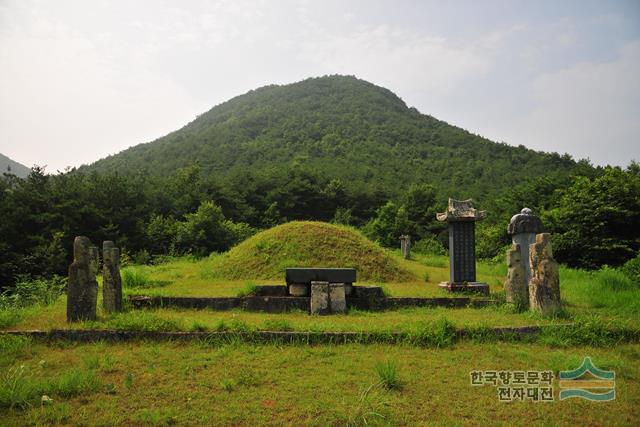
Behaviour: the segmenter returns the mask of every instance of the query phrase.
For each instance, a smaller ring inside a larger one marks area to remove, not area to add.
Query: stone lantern
[[[512,238],[512,243],[519,246],[524,273],[524,284],[528,284],[532,275],[529,260],[529,249],[530,245],[535,243],[536,239],[536,234],[544,232],[544,227],[539,217],[533,214],[531,209],[527,208],[523,208],[520,213],[513,216],[510,221],[507,229],[508,233]]]

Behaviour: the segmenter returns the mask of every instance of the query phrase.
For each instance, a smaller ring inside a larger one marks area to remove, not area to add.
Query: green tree
[[[175,245],[177,250],[181,252],[190,252],[198,256],[204,256],[213,251],[222,251],[227,249],[232,237],[227,227],[225,227],[225,218],[220,207],[210,201],[206,201],[201,203],[196,212],[185,215],[185,220],[176,224],[176,230]]]
[[[587,268],[596,268],[604,264],[615,266],[621,265],[635,256],[640,246],[640,177],[631,170],[625,171],[617,167],[607,167],[602,175],[594,179],[583,177],[577,177],[574,182],[563,195],[558,206],[548,211],[543,218],[543,222],[553,233],[554,252],[558,260],[573,266]]]

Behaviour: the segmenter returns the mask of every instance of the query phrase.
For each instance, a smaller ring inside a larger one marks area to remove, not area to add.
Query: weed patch
[[[398,390],[402,388],[402,385],[399,376],[396,364],[393,361],[389,360],[382,363],[375,364],[375,371],[378,376],[380,384],[383,387],[390,390]]]

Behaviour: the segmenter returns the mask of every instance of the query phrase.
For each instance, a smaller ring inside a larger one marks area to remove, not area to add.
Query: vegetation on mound
[[[300,221],[280,225],[260,233],[246,240],[221,257],[219,262],[214,268],[213,275],[233,279],[282,279],[285,268],[296,267],[344,267],[357,268],[358,281],[392,281],[399,282],[417,279],[409,271],[405,270],[383,249],[352,228],[320,222]]]

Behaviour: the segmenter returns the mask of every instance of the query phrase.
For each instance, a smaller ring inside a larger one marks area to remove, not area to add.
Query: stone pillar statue
[[[512,244],[518,244],[521,252],[521,258],[524,270],[524,283],[528,284],[531,274],[529,263],[529,246],[534,243],[536,238],[536,234],[544,232],[543,225],[539,217],[533,214],[531,209],[527,208],[523,208],[520,213],[513,216],[509,222],[507,230],[512,239]]]
[[[508,268],[507,279],[504,284],[507,303],[514,304],[519,308],[525,309],[529,307],[528,285],[525,279],[525,270],[522,258],[520,246],[519,244],[513,243],[512,248],[507,251],[507,262]]]
[[[529,246],[529,260],[532,275],[528,283],[529,293],[530,309],[538,312],[544,315],[551,315],[557,313],[561,307],[559,279],[559,265],[553,257],[550,237],[550,233],[542,233],[536,235],[535,243]]]
[[[402,235],[400,236],[401,246],[401,251],[404,259],[410,259],[411,241],[411,236],[409,235]]]
[[[90,246],[91,264],[91,268],[95,275],[97,275],[99,271],[99,248],[96,246],[91,245],[93,246]]]
[[[119,249],[115,247],[113,241],[105,241],[103,245],[103,309],[107,312],[114,312],[122,310],[122,285],[120,272],[119,268],[120,264],[120,254]]]
[[[91,243],[87,237],[79,236],[74,239],[74,260],[69,268],[67,298],[67,321],[69,322],[96,319],[96,312],[98,285],[96,281],[95,272],[91,265],[92,259],[90,247]]]
[[[473,207],[472,199],[461,201],[448,198],[448,208],[446,212],[437,214],[437,220],[448,222],[449,236],[450,280],[439,284],[439,286],[450,291],[458,291],[458,290],[478,292],[489,295],[489,284],[476,282],[475,235],[475,222],[484,219],[487,211],[479,211]]]

